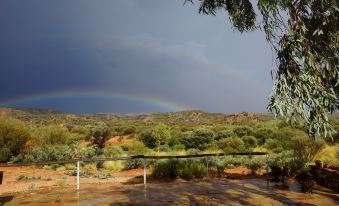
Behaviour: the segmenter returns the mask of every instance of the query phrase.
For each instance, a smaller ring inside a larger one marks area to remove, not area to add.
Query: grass
[[[67,179],[57,179],[55,182],[55,186],[65,186],[66,184]]]
[[[339,143],[338,143],[334,145],[326,145],[326,147],[316,155],[315,160],[320,160],[324,162],[324,164],[337,165],[339,164]]]
[[[103,168],[106,170],[116,172],[121,171],[125,168],[124,167],[123,161],[119,160],[117,161],[107,161],[103,163]]]

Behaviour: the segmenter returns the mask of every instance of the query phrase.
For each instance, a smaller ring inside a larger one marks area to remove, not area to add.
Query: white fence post
[[[77,190],[81,189],[80,188],[80,161],[77,161]]]

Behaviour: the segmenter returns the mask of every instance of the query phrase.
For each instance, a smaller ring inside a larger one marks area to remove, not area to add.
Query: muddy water
[[[72,206],[85,205],[150,205],[258,205],[262,206],[267,205],[271,206],[286,205],[322,205],[326,206],[339,205],[339,195],[318,186],[314,190],[312,195],[301,193],[298,185],[294,182],[289,182],[288,188],[282,188],[271,183],[268,187],[265,179],[230,180],[220,180],[214,179],[214,180],[194,182],[172,182],[148,184],[146,188],[141,184],[114,186],[108,184],[98,185],[94,185],[77,191],[72,188],[60,188],[52,190],[40,190],[33,193],[28,193],[11,196],[0,196],[0,200],[6,205],[67,205]]]

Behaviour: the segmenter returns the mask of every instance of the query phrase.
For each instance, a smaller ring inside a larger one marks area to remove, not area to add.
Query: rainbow
[[[107,98],[124,100],[139,103],[156,106],[164,109],[170,111],[180,111],[187,110],[191,109],[191,108],[175,102],[173,101],[158,97],[149,96],[135,93],[120,92],[102,91],[97,91],[91,90],[93,91],[63,91],[40,94],[37,94],[26,96],[9,99],[4,101],[0,101],[0,106],[4,106],[6,107],[10,106],[23,104],[36,101],[55,99],[80,98],[78,97],[95,98]]]

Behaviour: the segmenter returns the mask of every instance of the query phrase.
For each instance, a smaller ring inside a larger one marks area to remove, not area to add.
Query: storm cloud
[[[272,83],[270,76],[271,62],[271,54],[262,32],[255,32],[242,35],[232,30],[226,15],[221,13],[215,17],[198,15],[197,5],[183,5],[183,1],[153,0],[142,1],[138,0],[96,1],[69,0],[49,1],[29,0],[25,1],[13,0],[0,1],[0,51],[1,61],[0,102],[43,93],[47,94],[59,91],[84,91],[89,90],[134,93],[166,99],[191,108],[208,111],[229,113],[239,111],[249,111],[258,112],[265,111],[267,100]],[[48,107],[69,112],[119,112],[123,113],[132,112],[164,111],[160,108],[120,100],[95,97],[85,100],[86,106],[82,97],[70,99],[64,99],[24,102],[14,106]]]

